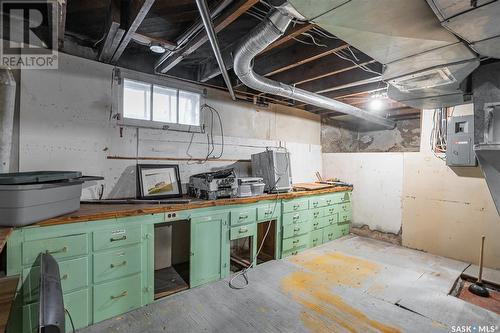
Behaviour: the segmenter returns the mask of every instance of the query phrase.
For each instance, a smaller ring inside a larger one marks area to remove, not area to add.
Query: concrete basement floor
[[[246,289],[236,290],[229,288],[227,279],[182,292],[158,301],[153,304],[97,324],[79,332],[142,332],[365,332],[452,332],[452,326],[472,325],[472,332],[478,332],[478,326],[493,326],[493,331],[500,332],[500,316],[494,313],[449,295],[457,279],[469,264],[358,236],[347,236],[337,240],[286,259],[266,263],[249,272],[250,285]]]

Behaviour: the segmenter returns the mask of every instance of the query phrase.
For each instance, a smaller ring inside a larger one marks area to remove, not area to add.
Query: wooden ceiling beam
[[[66,23],[67,5],[67,1],[65,0],[59,0],[61,1],[57,1],[58,27],[58,45],[59,49],[62,49],[64,44],[64,39]]]
[[[168,50],[174,50],[177,45],[177,44],[171,41],[160,38],[152,37],[142,33],[137,33],[137,32],[133,34],[132,39],[142,44],[150,44],[155,43],[159,44]]]
[[[167,54],[158,61],[155,66],[157,72],[165,73],[174,67],[184,59],[198,49],[208,41],[208,37],[205,31],[203,31],[190,40],[179,52]],[[255,4],[259,2],[259,0],[237,0],[218,17],[214,20],[213,24],[215,32],[218,33],[228,26]]]
[[[290,28],[289,29],[285,34],[285,35],[269,45],[266,49],[260,53],[260,55],[279,47],[293,40],[302,34],[310,30],[315,27],[315,25],[311,23],[307,23],[305,24],[300,24]]]
[[[128,22],[130,22],[127,30],[114,54],[111,60],[111,63],[116,64],[128,45],[131,40],[152,6],[155,0],[132,0],[129,5],[128,16]]]
[[[379,76],[370,72],[367,72],[359,68],[354,68],[354,69],[347,71],[342,72],[336,75],[327,76],[327,77],[297,85],[298,87],[307,91],[311,91],[317,93],[323,92],[325,90],[329,90],[339,87],[347,86],[354,83],[376,78],[379,79]]]
[[[122,38],[125,33],[125,30],[120,28],[121,24],[121,15],[120,0],[111,0],[108,10],[106,26],[107,30],[106,36],[98,55],[98,60],[104,62],[109,62],[116,50]]]
[[[271,44],[262,52],[257,56],[257,58],[268,52],[285,44],[291,41],[299,35],[312,29],[316,25],[312,24],[305,24],[294,27],[286,32],[284,36]],[[220,75],[220,70],[218,65],[215,59],[210,59],[201,65],[198,81],[202,82],[206,82],[211,79],[219,75]],[[227,47],[222,51],[223,58],[225,63],[228,70],[233,68],[233,59],[232,55],[235,50],[235,48],[238,44],[239,40],[233,43]]]

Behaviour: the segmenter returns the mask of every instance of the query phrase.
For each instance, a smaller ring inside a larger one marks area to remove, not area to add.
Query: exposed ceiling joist
[[[349,45],[345,44],[344,44],[340,46],[321,53],[310,56],[288,65],[274,70],[266,73],[264,76],[268,77],[291,69],[296,67],[322,58],[333,54],[337,52],[345,49],[349,47]]]
[[[277,40],[271,44],[259,54],[261,55],[271,50],[283,45],[292,40],[296,38],[302,34],[312,29],[315,25],[310,23],[300,25],[290,28],[283,37]]]
[[[204,32],[197,35],[188,42],[186,44],[179,52],[168,54],[161,58],[155,65],[157,72],[165,73],[174,67],[185,58],[194,52],[207,42],[208,38],[207,34]],[[255,4],[259,2],[259,0],[237,0],[218,17],[214,20],[213,24],[215,32],[218,33],[233,22]]]
[[[361,85],[368,82],[364,82],[367,80],[373,80],[380,81],[380,76],[376,74],[369,72],[365,71],[360,68],[354,68],[350,70],[342,72],[338,74],[325,77],[321,79],[307,82],[302,84],[297,84],[300,88],[305,90],[310,91],[317,93],[321,93],[338,90],[348,87],[352,85]]]
[[[120,28],[121,22],[120,4],[119,0],[111,0],[110,5],[108,11],[107,22],[106,26],[107,30],[106,36],[103,44],[100,50],[98,60],[104,62],[109,62],[111,58],[115,52],[122,38],[126,31]]]
[[[58,21],[58,45],[60,50],[63,47],[64,43],[64,39],[66,23],[66,17],[67,5],[66,0],[61,0],[57,2]]]
[[[132,39],[144,45],[149,44],[155,43],[159,44],[168,50],[174,50],[177,44],[171,41],[159,38],[149,36],[145,34],[141,34],[137,32],[133,34]]]
[[[149,11],[155,0],[132,0],[129,5],[128,16],[128,21],[131,22],[127,30],[114,54],[111,60],[111,63],[116,64],[127,46],[132,38]]]
[[[292,40],[302,33],[308,31],[315,26],[312,24],[306,24],[294,27],[289,31],[281,38],[276,41],[267,47],[259,56],[263,54],[281,46]],[[206,82],[211,79],[221,74],[215,59],[210,59],[202,64],[200,69],[200,73],[198,79],[201,82]],[[238,44],[238,40],[227,47],[222,51],[223,58],[225,63],[228,70],[232,68],[233,64],[233,60],[232,55],[237,44]]]

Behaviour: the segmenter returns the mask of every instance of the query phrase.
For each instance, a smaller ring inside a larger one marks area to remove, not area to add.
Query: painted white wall
[[[433,123],[433,110],[424,110],[422,114],[421,147],[418,153],[335,153],[323,154],[323,172],[326,177],[336,177],[354,184],[353,199],[353,225],[360,227],[366,225],[372,230],[397,233],[402,229],[402,241],[404,246],[469,262],[476,263],[480,237],[486,234],[485,265],[494,268],[500,268],[500,242],[496,241],[500,236],[500,219],[479,167],[462,167],[450,168],[440,159],[433,154],[430,147],[430,139]],[[465,115],[473,113],[472,105],[464,105],[455,108],[454,115]]]
[[[352,195],[353,215],[353,225],[359,227],[366,225],[372,230],[377,230],[397,234],[401,227],[401,202],[404,166],[403,153],[329,153],[323,155],[323,166],[324,176],[338,178],[354,185],[354,190]]]
[[[19,171],[46,170],[81,170],[84,174],[103,176],[105,181],[84,189],[83,198],[97,198],[100,184],[105,184],[104,197],[116,198],[133,197],[136,191],[136,160],[110,160],[107,156],[146,157],[167,157],[186,158],[189,154],[196,158],[204,158],[207,150],[206,135],[194,134],[190,148],[192,134],[160,130],[117,126],[116,121],[110,118],[112,105],[111,79],[113,66],[67,55],[61,53],[58,70],[35,70],[23,71],[21,78]],[[267,147],[286,146],[291,153],[293,181],[298,182],[314,181],[314,173],[322,168],[320,137],[321,126],[319,117],[301,110],[275,105],[264,108],[248,103],[231,101],[224,92],[209,90],[206,102],[219,111],[224,125],[225,146],[223,159],[250,159],[251,154],[263,151]],[[190,175],[232,165],[234,162],[209,162],[202,164],[192,162],[138,161],[144,163],[180,164],[181,182],[186,183]],[[250,164],[245,162],[235,165],[239,174],[243,176],[250,172]],[[220,149],[220,131],[215,129],[215,141]]]

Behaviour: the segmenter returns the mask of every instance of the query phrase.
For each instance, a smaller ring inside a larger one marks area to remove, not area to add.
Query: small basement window
[[[177,130],[199,130],[202,128],[200,110],[202,94],[190,91],[124,78],[123,85],[121,103],[121,116],[120,122],[126,125],[142,127],[159,128]]]

